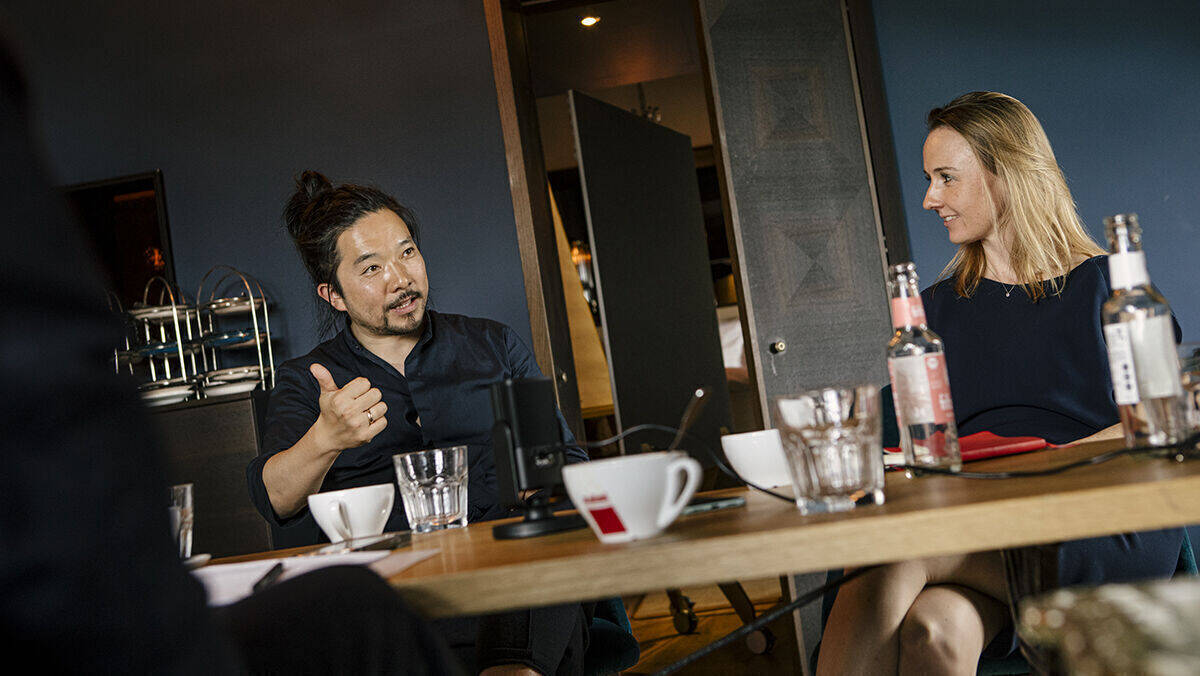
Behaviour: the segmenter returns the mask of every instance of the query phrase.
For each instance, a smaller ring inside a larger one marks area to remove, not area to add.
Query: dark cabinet
[[[251,504],[246,481],[246,465],[259,453],[259,440],[266,409],[267,393],[257,391],[174,404],[153,409],[151,417],[165,454],[168,484],[193,483],[195,519],[192,553],[209,553],[216,557],[263,551],[272,548],[268,525]]]

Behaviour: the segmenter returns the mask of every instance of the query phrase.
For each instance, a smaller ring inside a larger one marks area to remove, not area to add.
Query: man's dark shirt
[[[296,546],[325,540],[307,508],[287,519],[280,519],[272,509],[262,478],[263,465],[270,456],[294,446],[318,418],[320,388],[308,368],[314,362],[327,367],[339,388],[361,375],[380,391],[387,406],[387,427],[368,444],[341,452],[324,478],[320,491],[396,482],[392,455],[409,451],[460,445],[469,447],[468,522],[475,522],[504,515],[498,500],[491,432],[493,420],[488,386],[502,379],[536,377],[542,375],[533,357],[511,328],[495,321],[429,311],[418,342],[405,361],[405,374],[362,346],[348,327],[304,356],[280,365],[269,403],[261,455],[251,462],[247,471],[251,498],[259,511],[275,529],[275,546]],[[559,414],[560,426],[568,445],[567,462],[588,460]],[[402,530],[408,527],[399,495],[385,529]]]

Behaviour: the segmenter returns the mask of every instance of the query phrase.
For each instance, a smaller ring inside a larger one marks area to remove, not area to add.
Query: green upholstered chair
[[[632,632],[632,627],[621,598],[609,598],[597,602],[592,622],[589,626],[589,645],[584,659],[585,671],[588,676],[596,676],[619,673],[636,665],[640,658],[640,647]]]

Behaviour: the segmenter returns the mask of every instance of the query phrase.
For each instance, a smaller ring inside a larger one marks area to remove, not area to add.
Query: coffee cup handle
[[[352,539],[351,528],[350,530],[349,519],[345,504],[343,502],[335,500],[329,506],[333,516],[333,527],[344,541]]]
[[[674,460],[668,464],[666,471],[667,488],[665,492],[664,503],[659,512],[657,520],[657,528],[665,528],[675,520],[691,498],[698,487],[702,476],[702,469],[698,461],[689,457],[682,457]],[[681,469],[686,478],[680,488],[680,473]]]

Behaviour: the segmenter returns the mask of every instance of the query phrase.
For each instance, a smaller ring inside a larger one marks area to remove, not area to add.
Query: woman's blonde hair
[[[941,127],[952,129],[963,136],[984,168],[997,177],[1005,189],[1005,198],[999,210],[993,208],[994,227],[1009,244],[1011,265],[1018,282],[1034,301],[1046,295],[1041,280],[1049,279],[1055,294],[1061,291],[1061,278],[1081,259],[1105,253],[1083,227],[1074,202],[1042,126],[1030,110],[1015,98],[996,92],[972,92],[958,97],[946,105],[930,111],[927,119],[929,132]],[[988,268],[981,240],[962,244],[939,278],[953,278],[956,294],[970,297]]]

